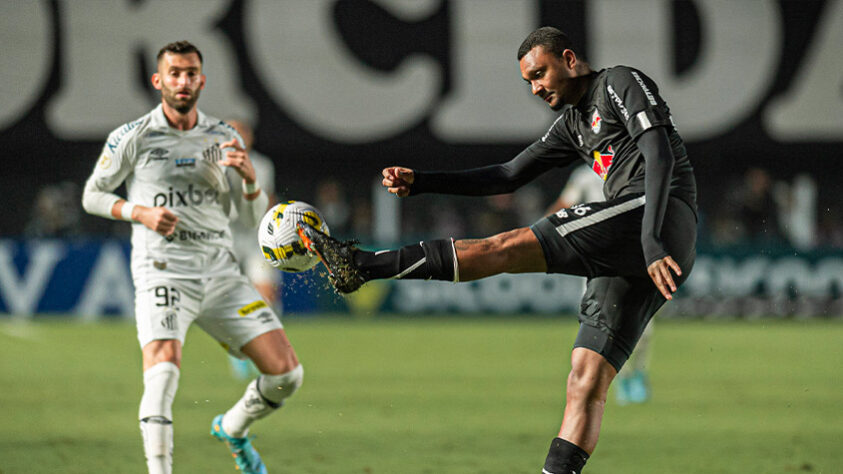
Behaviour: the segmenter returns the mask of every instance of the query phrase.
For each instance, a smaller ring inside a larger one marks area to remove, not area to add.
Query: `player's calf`
[[[170,362],[162,362],[152,366],[144,372],[144,391],[139,410],[140,428],[143,438],[144,448],[149,474],[168,474],[172,472],[173,430],[172,417],[172,403],[177,390],[180,371],[176,365]]]
[[[453,239],[439,239],[430,241],[424,241],[395,250],[372,252],[358,250],[354,255],[354,263],[359,269],[366,280],[377,279],[429,279],[459,282],[459,275]]]

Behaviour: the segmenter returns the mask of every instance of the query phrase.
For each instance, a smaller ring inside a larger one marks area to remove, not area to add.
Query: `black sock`
[[[544,471],[550,474],[580,474],[589,456],[586,452],[574,444],[566,440],[557,437],[552,442],[544,466]]]
[[[354,262],[358,267],[366,280],[395,278],[402,279],[432,279],[450,281],[454,281],[454,261],[453,248],[451,239],[440,239],[431,241],[425,241],[396,250],[373,252],[359,250],[354,253]]]

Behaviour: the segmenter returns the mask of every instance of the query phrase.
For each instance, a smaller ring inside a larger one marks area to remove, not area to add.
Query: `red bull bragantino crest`
[[[596,108],[592,116],[591,127],[592,131],[596,134],[600,132],[601,126],[602,118],[599,114],[599,112]]]
[[[612,164],[614,155],[613,147],[609,145],[606,153],[602,153],[598,150],[594,150],[593,153],[594,161],[592,167],[593,171],[597,173],[605,182],[609,168]]]

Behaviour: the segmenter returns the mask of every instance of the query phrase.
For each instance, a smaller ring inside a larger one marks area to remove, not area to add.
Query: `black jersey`
[[[605,182],[603,191],[606,198],[611,199],[628,194],[644,192],[644,158],[635,141],[647,129],[659,126],[666,127],[675,161],[670,182],[670,194],[680,198],[696,210],[696,187],[692,169],[682,140],[677,131],[666,102],[660,96],[656,84],[642,72],[626,66],[617,66],[593,73],[593,80],[577,105],[564,105],[561,114],[544,136],[529,146],[524,152],[535,159],[554,166],[566,166],[578,157],[584,159]]]

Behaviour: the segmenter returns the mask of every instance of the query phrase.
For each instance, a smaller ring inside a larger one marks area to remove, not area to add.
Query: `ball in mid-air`
[[[321,214],[314,206],[301,201],[290,201],[273,206],[264,216],[258,228],[258,244],[267,262],[274,267],[286,272],[300,272],[310,269],[318,263],[319,259],[315,254],[307,250],[297,231],[297,224],[301,221],[305,221],[315,228],[325,233],[330,234],[329,228]]]

